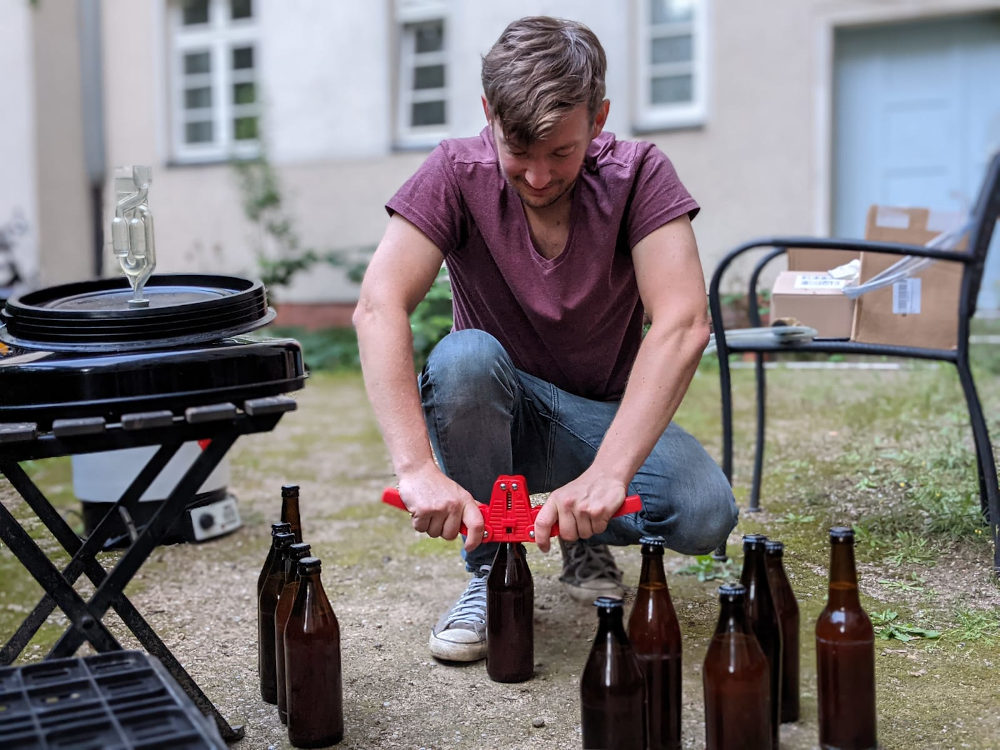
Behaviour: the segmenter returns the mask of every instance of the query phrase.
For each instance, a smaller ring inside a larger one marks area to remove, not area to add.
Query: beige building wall
[[[833,39],[837,26],[897,22],[999,8],[997,0],[770,0],[766,12],[752,4],[709,0],[709,115],[702,127],[633,134],[628,88],[633,74],[634,3],[621,3],[629,12],[612,12],[604,0],[555,1],[513,0],[509,7],[492,6],[482,14],[471,13],[469,3],[458,2],[453,25],[457,46],[470,68],[456,85],[462,97],[474,100],[463,111],[462,136],[477,131],[478,59],[507,19],[534,11],[578,16],[592,25],[608,48],[613,127],[620,136],[652,139],[668,153],[704,210],[695,223],[706,275],[729,248],[759,235],[830,233]],[[278,171],[287,207],[304,244],[322,250],[376,244],[386,221],[382,204],[423,159],[427,151],[391,151],[392,65],[391,0],[356,5],[343,23],[332,23],[343,7],[304,0],[291,4],[259,2],[263,16],[286,13],[327,13],[304,32],[288,31],[269,40],[280,56],[276,67],[299,65],[301,76],[263,66],[265,103],[292,125],[279,133],[265,134],[270,156]],[[154,167],[150,203],[155,219],[159,270],[257,275],[256,253],[265,240],[243,214],[235,172],[229,164],[186,166],[172,164],[169,153],[166,0],[104,0],[101,5],[104,41],[105,118],[108,167],[146,163]],[[36,18],[41,236],[42,254],[45,274],[49,281],[86,276],[86,255],[77,250],[85,211],[79,174],[79,134],[69,115],[79,97],[69,74],[75,58],[74,40],[52,50],[41,43],[50,35],[67,34],[73,15],[60,3],[41,3]],[[301,302],[353,300],[356,289],[333,270],[324,269],[302,276],[284,297]],[[326,59],[310,59],[307,49],[319,38],[329,38]],[[105,199],[106,223],[114,207]],[[112,268],[110,250],[106,248],[105,267]],[[297,58],[295,33],[303,33]]]
[[[83,127],[81,116],[80,53],[77,32],[77,0],[66,0],[61,2],[40,2],[32,6],[32,25],[35,110],[34,115],[37,193],[39,285],[44,286],[91,278],[94,252],[92,239],[88,188],[84,166]]]

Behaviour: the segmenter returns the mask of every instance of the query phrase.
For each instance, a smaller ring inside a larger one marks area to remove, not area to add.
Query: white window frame
[[[173,160],[180,163],[201,163],[256,157],[260,152],[260,132],[262,116],[259,81],[260,57],[259,28],[256,16],[234,20],[230,18],[230,0],[209,0],[207,24],[183,25],[183,1],[171,2],[168,7],[170,91],[171,146]],[[210,73],[204,75],[204,82],[212,91],[211,120],[213,127],[213,140],[202,143],[186,143],[185,128],[189,111],[185,106],[185,84],[191,81],[184,71],[185,54],[208,51],[211,63]],[[256,116],[258,139],[236,140],[233,122],[236,116]],[[254,67],[249,72],[232,70],[232,49],[248,45],[253,49]],[[232,100],[234,83],[250,81],[256,84],[256,102],[237,106]],[[260,0],[255,0],[254,11],[259,13]]]
[[[395,140],[399,148],[424,148],[433,147],[450,133],[449,113],[451,106],[449,94],[452,75],[448,60],[449,27],[443,3],[432,0],[398,0],[396,7],[396,19],[399,44],[399,57],[397,75],[396,117]],[[412,105],[423,101],[443,101],[445,108],[445,123],[423,126],[414,126],[410,121]],[[442,27],[442,50],[434,52],[416,53],[416,27],[429,23],[440,23]],[[414,72],[418,65],[438,64],[444,67],[444,86],[440,88],[417,90],[413,88]]]
[[[710,0],[689,0],[693,11],[691,20],[653,26],[651,22],[651,4],[660,0],[636,0],[637,36],[636,52],[635,101],[634,127],[637,132],[701,126],[707,120],[708,42],[708,17]],[[692,80],[692,99],[685,103],[657,104],[651,101],[651,82],[654,75],[672,72],[690,73]],[[692,35],[692,54],[690,62],[659,64],[654,66],[651,61],[653,40],[675,33]]]

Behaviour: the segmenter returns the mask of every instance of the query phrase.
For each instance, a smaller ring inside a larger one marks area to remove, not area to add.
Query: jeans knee
[[[421,381],[432,386],[439,394],[448,393],[460,398],[482,399],[495,388],[502,387],[506,392],[510,392],[510,380],[515,372],[508,354],[496,338],[481,330],[467,329],[449,333],[431,351]]]
[[[738,509],[730,486],[720,471],[723,480],[701,484],[694,498],[673,506],[666,517],[658,518],[655,514],[641,514],[638,525],[643,535],[659,535],[665,538],[670,548],[683,554],[697,555],[710,553],[726,540],[738,521]]]

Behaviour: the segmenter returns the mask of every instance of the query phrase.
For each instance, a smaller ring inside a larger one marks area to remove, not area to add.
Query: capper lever
[[[535,542],[534,522],[542,506],[532,506],[524,477],[519,475],[500,475],[494,484],[489,504],[478,503],[484,519],[483,540],[491,542]],[[626,497],[614,517],[636,513],[643,509],[639,495],[632,495]],[[399,493],[395,488],[388,488],[383,492],[382,502],[407,511]],[[551,529],[550,536],[558,536],[558,524],[554,524]],[[461,534],[467,534],[467,527],[462,523]]]

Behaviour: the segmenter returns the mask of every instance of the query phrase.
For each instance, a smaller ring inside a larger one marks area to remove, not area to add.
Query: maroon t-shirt
[[[569,237],[564,251],[554,259],[546,259],[534,248],[520,198],[502,176],[489,128],[476,137],[443,141],[386,205],[390,214],[397,212],[420,229],[444,254],[452,287],[455,330],[478,328],[498,338],[518,368],[572,393],[599,400],[620,399],[640,343],[643,315],[630,250],[651,231],[686,213],[693,218],[700,209],[679,180],[669,159],[651,143],[616,140],[612,133],[602,133],[590,145],[573,192]]]

